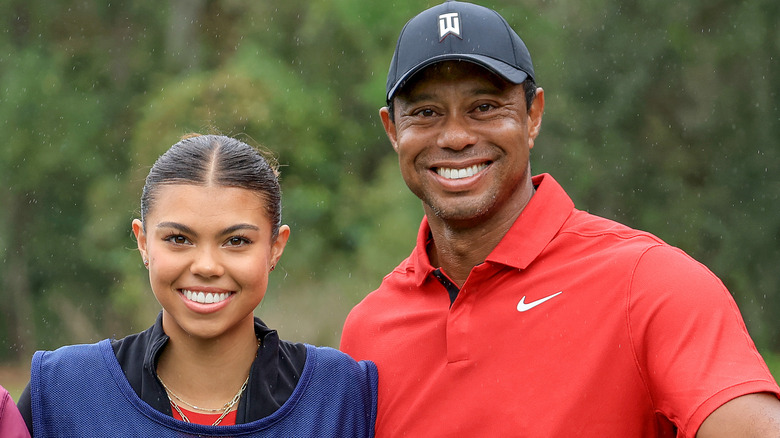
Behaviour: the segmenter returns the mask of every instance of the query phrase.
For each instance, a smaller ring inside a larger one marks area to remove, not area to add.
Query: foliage
[[[283,167],[284,219],[293,229],[291,240],[259,315],[289,339],[336,346],[345,313],[410,251],[423,212],[398,175],[396,160],[376,115],[383,102],[385,76],[397,34],[408,17],[437,2],[333,0],[309,2],[222,0],[105,2],[13,0],[0,4],[0,117],[7,136],[0,154],[0,283],[4,291],[0,306],[0,360],[28,359],[32,350],[123,335],[146,328],[158,311],[129,231],[146,171],[160,153],[186,132],[216,130],[271,149]],[[545,90],[547,115],[533,154],[534,171],[553,173],[581,208],[645,229],[680,247],[714,270],[733,292],[757,345],[768,351],[780,351],[780,299],[778,295],[780,160],[776,139],[780,137],[778,4],[769,0],[734,2],[692,0],[684,4],[598,0],[551,2],[498,0],[482,4],[498,9],[523,36],[533,55],[539,83]]]

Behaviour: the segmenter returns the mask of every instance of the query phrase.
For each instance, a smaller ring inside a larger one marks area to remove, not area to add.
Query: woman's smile
[[[188,300],[203,304],[207,304],[218,303],[226,300],[231,294],[230,292],[218,293],[207,292],[205,293],[202,291],[195,291],[186,289],[182,289],[181,292]]]

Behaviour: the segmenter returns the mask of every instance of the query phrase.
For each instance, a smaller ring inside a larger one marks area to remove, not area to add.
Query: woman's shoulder
[[[102,352],[110,348],[110,340],[106,339],[98,342],[89,344],[75,344],[62,346],[54,350],[40,350],[34,353],[33,362],[40,361],[53,361],[59,363],[59,361],[78,360],[84,360],[90,357],[98,358],[102,358]]]
[[[294,342],[283,340],[279,340],[279,347],[280,357],[284,357],[288,361],[298,364],[303,374],[311,371],[315,368],[342,371],[348,371],[372,374],[376,374],[376,367],[373,362],[366,360],[357,361],[347,354],[337,349],[327,346],[317,346],[305,343]]]
[[[287,355],[291,357],[301,357],[305,358],[307,354],[307,344],[303,343],[284,340],[280,339],[279,342],[279,350],[281,354]]]
[[[326,369],[329,373],[333,373],[352,376],[354,377],[363,376],[371,381],[376,379],[377,371],[376,365],[372,361],[366,360],[357,361],[347,354],[335,348],[324,346],[315,346],[306,344],[309,358],[307,364],[312,365],[316,365],[317,368]]]

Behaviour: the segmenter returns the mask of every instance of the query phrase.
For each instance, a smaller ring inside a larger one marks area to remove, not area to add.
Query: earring
[[[147,268],[148,270],[149,266],[149,261],[147,259],[143,259],[143,263],[146,269]]]
[[[269,271],[270,272],[274,271],[275,267],[275,265],[272,265]]]

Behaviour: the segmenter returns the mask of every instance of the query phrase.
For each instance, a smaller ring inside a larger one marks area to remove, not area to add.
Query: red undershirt
[[[208,414],[195,412],[185,409],[180,406],[180,408],[184,414],[188,417],[191,423],[211,426],[219,418],[221,414]],[[219,424],[221,426],[236,425],[236,420],[237,410],[232,410],[225,416]],[[173,408],[172,413],[174,418],[179,420],[184,421],[180,414]]]

